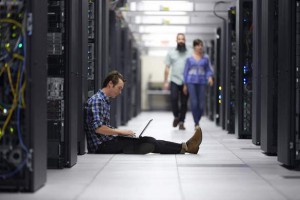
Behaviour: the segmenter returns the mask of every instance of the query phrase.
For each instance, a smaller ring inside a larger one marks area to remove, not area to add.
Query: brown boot
[[[199,128],[197,127],[193,136],[186,142],[187,146],[187,151],[188,153],[197,154],[199,150],[199,147],[202,141],[202,131],[200,127]]]

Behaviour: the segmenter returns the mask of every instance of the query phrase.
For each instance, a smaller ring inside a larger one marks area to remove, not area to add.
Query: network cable
[[[3,97],[3,102],[0,98],[0,110],[5,118],[4,122],[0,128],[0,141],[4,139],[6,129],[12,119],[16,120],[18,144],[22,151],[22,159],[12,170],[11,167],[6,171],[0,173],[0,179],[6,179],[15,175],[23,169],[25,165],[29,166],[30,153],[28,148],[23,141],[21,123],[21,110],[25,108],[25,98],[24,98],[26,86],[26,40],[24,27],[25,22],[24,17],[22,20],[23,24],[13,19],[7,18],[3,19],[0,19],[0,31],[4,32],[7,35],[1,36],[0,51],[0,76],[1,78],[0,87],[3,86],[3,94],[8,94]],[[19,31],[19,37],[17,34],[8,35],[10,30],[16,30],[16,34]],[[21,16],[26,13],[22,11]]]

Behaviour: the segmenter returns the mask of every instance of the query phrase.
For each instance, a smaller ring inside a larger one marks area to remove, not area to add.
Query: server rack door
[[[251,138],[251,124],[252,118],[251,114],[252,108],[252,48],[252,0],[238,0],[237,3],[237,16],[236,20],[237,38],[237,47],[238,51],[237,56],[236,81],[236,97],[237,97],[236,101],[235,124],[235,135],[239,138]]]
[[[137,63],[136,56],[137,50],[134,41],[133,44],[131,55],[131,60],[132,78],[132,84],[131,101],[131,107],[132,111],[131,114],[131,118],[135,116],[136,116],[137,110],[137,96],[141,93],[137,92],[138,85],[137,82]]]
[[[95,29],[95,47],[94,45],[95,51],[95,56],[94,77],[94,93],[98,91],[101,88],[103,80],[102,76],[102,72],[101,70],[103,66],[104,68],[104,60],[105,52],[103,52],[103,46],[106,44],[103,44],[103,35],[105,35],[105,25],[106,27],[104,16],[105,16],[105,12],[103,12],[105,5],[102,0],[94,0],[95,12],[94,11],[95,19],[94,17]]]
[[[33,192],[43,186],[46,180],[46,140],[47,136],[46,109],[46,93],[47,83],[46,79],[47,69],[47,50],[45,47],[47,43],[46,37],[47,29],[47,2],[36,0],[30,1],[0,1],[1,10],[0,19],[0,44],[1,49],[0,58],[0,156],[0,190],[19,191]]]
[[[78,109],[79,107],[78,120],[78,127],[77,148],[77,152],[80,156],[81,155],[85,154],[86,150],[86,142],[84,128],[84,108],[88,95],[88,77],[87,75],[89,66],[88,57],[88,40],[89,20],[89,16],[90,12],[89,8],[89,4],[88,0],[80,0],[79,3],[79,9],[80,7],[79,14],[79,32],[78,30],[79,36],[79,49],[78,56],[80,57],[79,76],[79,83],[80,87],[79,94],[79,102]]]
[[[47,84],[48,93],[47,96],[47,121],[48,139],[47,164],[48,168],[63,168],[65,165],[65,119],[66,89],[65,84],[66,62],[66,54],[65,47],[66,43],[65,36],[66,38],[65,25],[65,0],[48,0],[48,31],[47,35],[48,61]]]
[[[121,35],[122,41],[122,48],[121,46],[122,51],[121,64],[122,69],[121,72],[123,74],[127,81],[126,83],[126,87],[125,87],[121,97],[122,101],[121,114],[121,123],[122,125],[126,124],[129,119],[130,114],[129,112],[130,102],[130,98],[131,80],[130,75],[131,77],[131,67],[129,64],[130,58],[131,46],[130,42],[131,42],[129,34],[130,34],[129,31],[128,27],[124,27],[121,32],[122,36]]]
[[[296,44],[296,56],[295,61],[296,59],[296,79],[295,104],[296,109],[295,114],[295,138],[294,136],[295,142],[295,148],[294,153],[295,157],[294,166],[299,168],[300,164],[300,1],[298,0],[296,2],[296,39],[297,43]]]
[[[109,46],[109,69],[112,70],[116,70],[120,71],[121,69],[121,22],[120,18],[116,15],[115,10],[110,10],[109,15],[109,23],[110,21],[109,28],[109,34],[110,36],[109,41],[110,39]],[[118,127],[121,123],[121,98],[116,98],[112,100],[111,113],[111,125],[115,127]]]
[[[220,124],[223,129],[225,129],[227,128],[226,119],[227,121],[226,114],[226,106],[227,102],[226,87],[226,71],[228,67],[226,60],[226,55],[227,49],[226,51],[227,34],[227,24],[225,20],[224,19],[221,28],[221,41],[220,60],[220,85],[222,89],[221,92],[221,98],[222,100],[220,106]]]
[[[137,83],[136,94],[137,94],[135,98],[136,98],[136,114],[137,116],[140,112],[141,114],[141,95],[142,91],[141,87],[142,83],[141,76],[142,78],[141,70],[141,66],[140,51],[137,49],[135,56],[136,64],[136,85]]]
[[[216,51],[215,58],[216,62],[215,67],[215,85],[214,83],[215,92],[216,96],[214,105],[215,109],[214,108],[215,123],[218,125],[220,125],[220,105],[222,102],[222,92],[220,73],[220,54],[221,38],[221,30],[219,27],[217,30],[217,36],[215,44],[216,46]]]
[[[134,117],[138,115],[140,109],[139,107],[140,103],[139,103],[141,96],[140,90],[139,88],[141,84],[141,83],[139,80],[139,76],[138,55],[138,51],[137,47],[134,47],[132,51],[132,72],[133,78],[132,76],[132,81],[134,85],[132,96],[132,108],[133,112],[132,113],[132,117]]]
[[[277,91],[277,86],[278,78],[277,80],[278,66],[278,37],[277,18],[278,20],[277,0],[262,1],[262,24],[261,57],[261,100],[261,148],[265,153],[270,154],[277,154]]]
[[[80,83],[79,70],[80,57],[79,44],[79,28],[78,24],[79,16],[79,0],[66,0],[67,6],[66,21],[67,47],[66,51],[67,55],[66,86],[66,100],[69,104],[64,106],[66,106],[66,128],[67,128],[65,145],[66,149],[66,166],[71,167],[76,164],[77,160],[77,152],[78,120],[78,115],[80,110],[79,103],[79,81]]]
[[[230,114],[229,116],[230,110],[230,83],[229,85],[230,80],[230,76],[231,62],[230,64],[231,58],[231,38],[230,29],[231,29],[229,20],[227,20],[226,23],[226,47],[225,45],[226,51],[223,53],[225,53],[226,59],[226,69],[224,70],[225,76],[224,88],[225,92],[225,106],[224,104],[225,110],[225,130],[228,130],[228,123],[230,119]]]
[[[235,82],[236,76],[235,72],[237,63],[236,56],[237,51],[236,42],[236,9],[237,8],[233,7],[229,9],[228,13],[227,38],[228,38],[227,45],[227,59],[226,82],[226,94],[227,92],[226,99],[227,97],[226,104],[226,119],[227,129],[228,133],[234,133],[235,129],[235,103],[236,105],[235,99],[236,93]]]
[[[98,49],[96,44],[98,44],[96,41],[99,32],[97,32],[98,24],[97,14],[96,9],[98,5],[94,0],[82,0],[81,5],[81,36],[81,61],[82,65],[81,69],[82,85],[82,92],[81,101],[82,105],[83,125],[85,122],[86,117],[85,108],[85,104],[88,98],[95,94],[96,87],[95,82],[96,72],[97,68],[96,67],[96,53]],[[84,135],[80,134],[82,135],[78,138],[80,140],[78,144],[78,153],[82,155],[86,152],[86,148],[85,129],[84,131]]]
[[[126,76],[128,80],[127,87],[128,105],[127,103],[128,108],[127,117],[127,121],[129,121],[132,117],[133,113],[132,104],[132,95],[134,88],[133,78],[132,63],[132,55],[133,43],[133,39],[131,33],[132,32],[128,32],[130,33],[129,37],[128,56],[127,63]]]
[[[109,69],[108,65],[109,51],[109,46],[108,48],[109,42],[109,0],[95,0],[95,54],[95,79],[94,77],[95,83],[95,92],[99,90],[101,88],[103,80],[108,73]]]
[[[260,128],[261,122],[261,105],[260,100],[261,88],[260,90],[261,84],[260,82],[261,78],[261,66],[262,68],[261,61],[261,47],[264,45],[261,45],[261,17],[262,13],[261,4],[262,1],[258,0],[254,0],[253,3],[253,86],[252,107],[252,143],[256,145],[260,145],[260,136],[261,132]]]
[[[47,104],[48,108],[48,168],[60,168],[73,166],[77,161],[77,154],[78,116],[80,108],[79,107],[79,94],[78,85],[80,81],[79,72],[78,40],[79,36],[78,22],[79,16],[79,4],[78,0],[74,1],[68,0],[48,0],[48,67],[48,100]]]
[[[47,4],[45,1],[35,0],[25,2],[31,7],[32,16],[36,16],[32,23],[32,35],[28,38],[29,44],[27,47],[29,58],[27,66],[29,70],[28,73],[28,82],[30,94],[27,97],[28,106],[26,122],[29,126],[26,127],[31,136],[29,141],[27,140],[28,144],[31,145],[32,155],[32,170],[30,173],[33,178],[29,182],[29,191],[35,191],[44,185],[46,181],[47,170],[47,95],[46,91],[47,85],[47,49],[42,47],[46,47],[47,43],[46,34],[47,36]]]
[[[104,80],[104,79],[109,72],[109,43],[110,39],[109,34],[109,24],[110,26],[109,20],[109,16],[110,0],[101,0],[102,6],[102,28],[104,28],[100,31],[102,31],[102,47],[101,45],[102,51],[102,61],[101,66],[99,65],[100,68],[102,73],[102,80]]]
[[[299,34],[298,23],[296,25],[296,10],[299,23],[299,1],[294,0],[290,1],[279,0],[278,3],[279,15],[278,19],[279,29],[278,33],[280,38],[284,38],[284,40],[279,40],[278,44],[280,47],[280,51],[278,65],[279,72],[278,75],[278,121],[281,123],[278,123],[278,148],[277,153],[278,157],[278,161],[289,167],[294,167],[299,166],[299,115],[297,115],[299,112],[299,81],[296,82],[299,75],[299,69],[297,65],[299,60],[296,62],[296,56],[299,50],[296,46],[299,47],[299,41],[297,44],[296,36],[298,40]]]
[[[96,92],[101,89],[102,83],[109,70],[109,37],[109,0],[88,0],[88,66],[87,77],[88,97],[90,97]]]
[[[98,49],[97,44],[99,43],[95,41],[97,40],[98,42],[98,34],[102,34],[98,31],[97,33],[98,27],[98,20],[96,20],[96,19],[98,15],[96,11],[97,5],[94,0],[85,0],[88,1],[88,9],[87,18],[88,16],[87,22],[86,29],[83,28],[83,31],[87,30],[87,42],[86,39],[87,45],[87,52],[85,53],[83,49],[83,57],[87,57],[87,63],[87,67],[84,67],[86,65],[84,62],[83,64],[83,71],[85,70],[87,71],[83,74],[86,76],[86,82],[87,86],[83,86],[87,89],[87,98],[92,96],[95,92],[97,87],[96,88],[96,83],[95,79],[98,72],[98,67],[96,67],[97,62],[101,62],[101,54],[98,54],[99,47]],[[82,19],[84,23],[84,16]],[[83,36],[84,38],[84,33]]]
[[[215,104],[216,100],[215,91],[216,86],[212,86],[214,87],[209,87],[207,91],[207,114],[209,119],[213,121],[215,120]],[[212,39],[209,43],[209,49],[208,53],[211,60],[211,64],[213,69],[215,70],[215,41],[213,40]],[[215,81],[215,76],[214,79]],[[215,83],[214,85],[216,85]]]
[[[96,48],[96,36],[97,24],[98,20],[96,20],[96,5],[95,0],[86,0],[88,4],[87,7],[88,7],[87,16],[87,23],[85,27],[87,27],[88,28],[83,28],[82,36],[84,37],[86,33],[84,32],[87,31],[87,42],[85,38],[83,41],[84,43],[84,40],[87,44],[87,50],[88,51],[84,52],[84,48],[82,53],[85,54],[81,57],[86,57],[87,59],[87,63],[83,63],[82,65],[83,69],[83,75],[86,76],[86,80],[84,77],[84,84],[86,81],[86,86],[84,85],[87,91],[87,98],[91,97],[95,92],[95,88],[96,82],[95,84],[96,70],[96,60],[98,60],[102,57],[96,57],[96,50],[98,50],[98,48]],[[84,23],[84,21],[85,17],[83,15],[82,19]],[[84,15],[84,12],[81,14]],[[84,58],[82,61],[84,62]],[[84,44],[83,47],[85,46]]]

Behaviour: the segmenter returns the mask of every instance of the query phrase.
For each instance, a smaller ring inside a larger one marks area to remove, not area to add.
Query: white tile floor
[[[60,170],[48,170],[46,185],[34,193],[0,193],[0,200],[97,200],[101,199],[106,200],[112,199],[133,200],[153,199],[186,200],[285,200],[300,200],[300,172],[286,169],[277,162],[277,157],[264,155],[258,146],[253,145],[249,139],[237,139],[204,117],[201,122],[204,138],[198,155],[159,155],[155,154],[141,155],[88,155],[78,156],[78,163],[73,167]],[[132,119],[127,126],[121,127],[136,129],[143,126],[149,118],[155,119],[145,134],[157,138],[179,142],[186,141],[193,133],[193,125],[191,113],[187,114],[186,124],[187,130],[181,131],[171,126],[173,118],[171,112],[144,112]]]

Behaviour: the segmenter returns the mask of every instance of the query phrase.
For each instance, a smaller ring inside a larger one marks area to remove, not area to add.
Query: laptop
[[[138,137],[141,138],[143,134],[149,125],[153,120],[154,119],[150,119],[144,128],[141,132]]]

